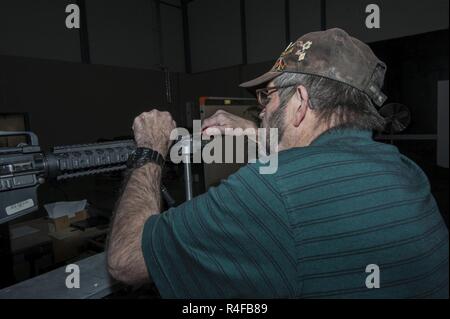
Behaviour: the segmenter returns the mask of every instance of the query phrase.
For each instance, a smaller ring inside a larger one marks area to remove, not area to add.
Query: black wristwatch
[[[141,167],[150,162],[156,163],[162,167],[164,166],[165,160],[163,156],[160,153],[149,148],[138,147],[134,152],[132,152],[128,159],[127,164],[128,168],[135,169]]]

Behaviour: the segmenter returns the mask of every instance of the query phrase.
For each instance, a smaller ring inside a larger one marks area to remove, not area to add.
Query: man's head
[[[284,73],[269,83],[263,91],[258,91],[263,109],[260,116],[264,128],[278,128],[279,142],[282,149],[298,146],[307,146],[321,133],[333,127],[344,127],[356,129],[382,131],[384,124],[384,119],[380,116],[369,97],[361,91],[342,83],[321,77],[311,75],[291,73]]]
[[[272,70],[256,79],[242,84],[243,88],[265,87],[256,91],[260,103],[264,108],[261,114],[262,126],[279,128],[280,149],[309,145],[316,137],[329,128],[341,126],[367,130],[382,130],[384,120],[377,112],[373,104],[382,105],[387,97],[381,92],[386,68],[385,64],[376,57],[368,46],[339,29],[331,29],[326,31],[309,33],[289,45],[277,61]]]

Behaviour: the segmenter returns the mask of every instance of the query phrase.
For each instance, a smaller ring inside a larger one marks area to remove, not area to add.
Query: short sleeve
[[[224,181],[217,187],[211,188],[208,192],[166,212],[149,218],[144,227],[142,239],[142,248],[148,271],[163,298],[289,298],[295,296],[296,276],[296,264],[294,258],[294,240],[282,198],[277,189],[273,176],[260,174],[256,163],[244,167]]]

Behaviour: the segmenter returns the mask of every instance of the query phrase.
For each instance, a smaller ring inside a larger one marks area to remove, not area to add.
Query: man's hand
[[[170,132],[177,127],[169,112],[161,112],[157,110],[151,110],[153,111],[143,113],[136,117],[133,124],[133,128],[135,140],[138,147],[150,148],[158,152],[163,156],[166,157],[169,148],[172,142],[170,139]]]
[[[223,110],[218,110],[215,114],[208,118],[203,121],[202,126],[202,132],[206,135],[210,135],[214,134],[214,131],[220,130],[221,133],[224,134],[227,127],[233,129],[240,128],[244,130],[251,128],[255,130],[255,134],[258,128],[255,122],[253,122],[232,114],[227,112]]]

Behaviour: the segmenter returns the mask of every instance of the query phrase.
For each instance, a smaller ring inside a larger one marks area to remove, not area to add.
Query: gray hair
[[[325,124],[330,127],[346,127],[367,130],[383,131],[385,124],[385,120],[377,111],[368,95],[350,86],[340,82],[326,78],[314,75],[295,73],[283,73],[274,80],[274,86],[283,86],[296,85],[296,86],[280,89],[278,92],[280,99],[280,110],[284,108],[297,90],[298,85],[302,85],[307,89],[310,101],[309,106],[318,116],[320,124]]]

